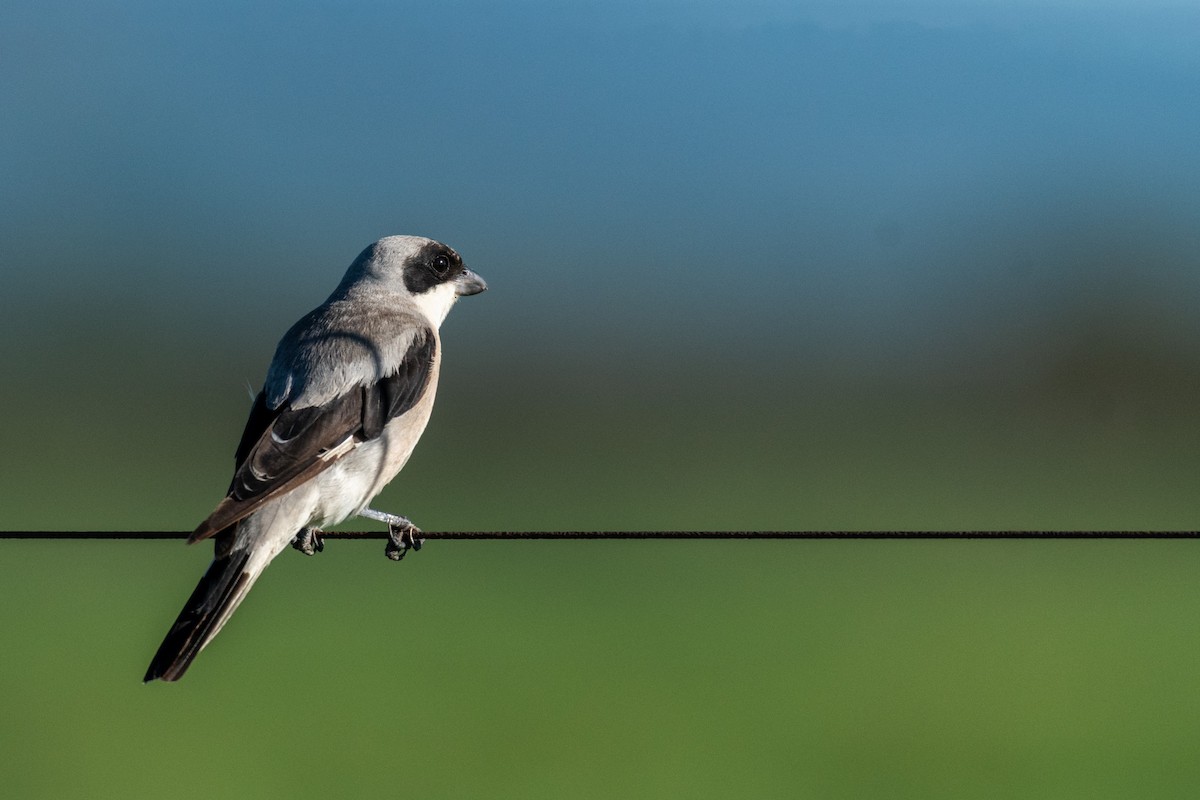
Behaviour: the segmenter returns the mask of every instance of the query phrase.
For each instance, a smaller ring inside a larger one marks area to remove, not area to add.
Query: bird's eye
[[[448,256],[444,254],[438,254],[433,260],[432,265],[434,272],[440,276],[445,275],[448,271],[450,267],[450,262]]]

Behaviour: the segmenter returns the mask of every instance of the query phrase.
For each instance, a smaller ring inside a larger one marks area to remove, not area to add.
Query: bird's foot
[[[415,550],[420,550],[424,541],[420,536],[420,530],[405,518],[399,517],[397,522],[389,522],[389,541],[385,548],[385,556],[394,561],[400,561],[410,549]]]
[[[365,508],[359,515],[371,519],[388,523],[389,532],[388,543],[385,548],[385,556],[394,561],[399,561],[406,555],[409,550],[420,550],[424,540],[420,535],[421,531],[406,517]]]
[[[320,530],[316,528],[306,528],[301,531],[293,538],[292,543],[293,547],[306,555],[311,556],[318,552],[323,551],[324,545]]]

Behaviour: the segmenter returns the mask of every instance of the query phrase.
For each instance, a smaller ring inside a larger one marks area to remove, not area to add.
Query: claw
[[[320,530],[316,528],[307,528],[296,534],[292,541],[292,546],[306,555],[311,556],[318,552],[323,552],[324,545]]]
[[[420,550],[424,541],[420,536],[420,530],[409,520],[403,516],[377,511],[373,509],[367,508],[359,511],[359,516],[387,523],[389,528],[389,540],[385,550],[385,556],[394,561],[399,561],[407,554],[408,550]]]
[[[385,556],[394,561],[401,561],[409,550],[420,550],[424,540],[419,535],[421,531],[407,519],[400,516],[396,522],[389,521],[389,539],[385,549]]]

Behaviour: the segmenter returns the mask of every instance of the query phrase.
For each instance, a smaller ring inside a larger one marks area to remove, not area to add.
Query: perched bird
[[[215,557],[152,660],[144,680],[178,680],[204,646],[217,634],[271,560],[290,544],[310,555],[321,548],[320,527],[336,524],[356,514],[389,523],[388,557],[397,560],[420,545],[419,530],[405,518],[368,509],[369,503],[404,466],[428,422],[435,398],[441,355],[439,328],[457,298],[486,290],[484,279],[465,267],[459,254],[445,244],[415,236],[390,236],[373,243],[357,257],[330,298],[297,322],[281,339],[236,451],[234,475],[226,497],[190,536],[189,543],[214,538]]]

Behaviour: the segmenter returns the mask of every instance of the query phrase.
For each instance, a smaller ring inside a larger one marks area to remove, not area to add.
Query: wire
[[[827,531],[556,531],[423,531],[420,535],[427,540],[540,540],[665,539],[783,540],[844,539],[892,540],[923,539],[1184,539],[1200,538],[1200,531],[1064,531],[1040,530],[1001,531],[989,530],[933,531]],[[0,539],[53,540],[173,540],[186,539],[191,533],[184,531],[0,531]],[[388,540],[387,531],[328,531],[321,534],[324,540],[358,539],[373,540]]]

